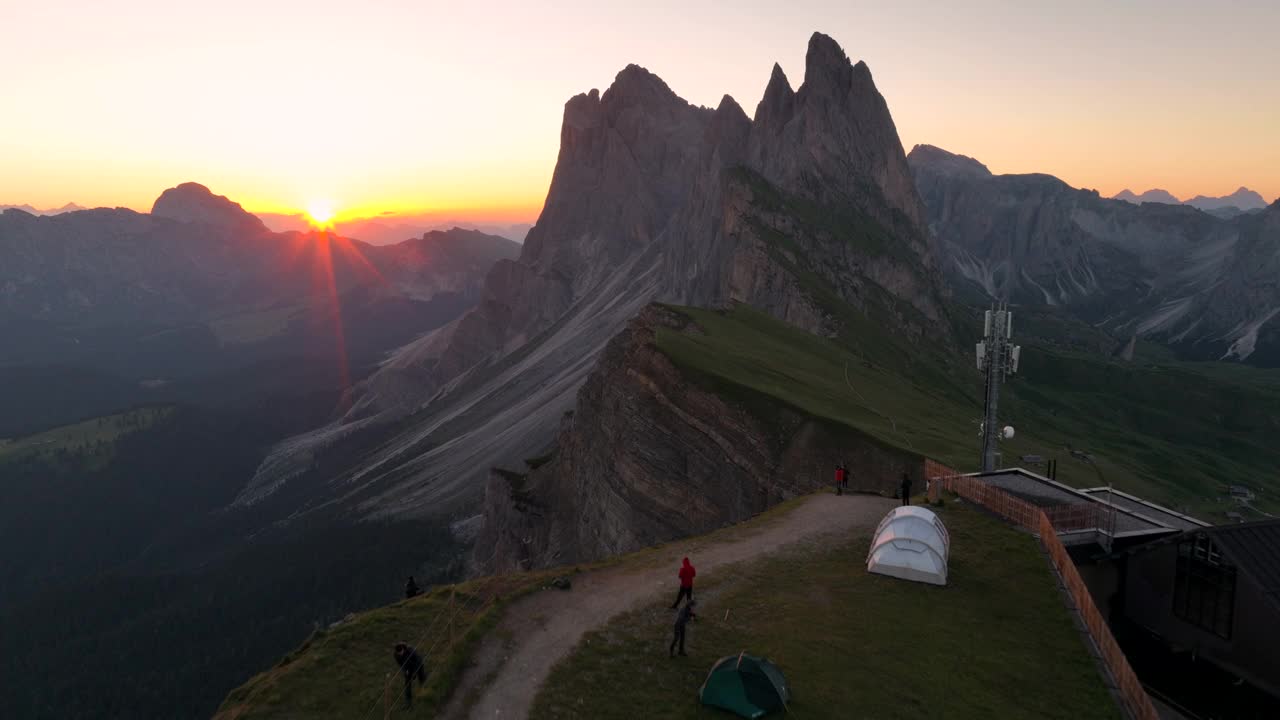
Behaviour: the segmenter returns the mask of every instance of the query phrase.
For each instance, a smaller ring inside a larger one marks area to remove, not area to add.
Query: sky
[[[255,211],[288,213],[329,202],[341,217],[393,212],[442,212],[500,222],[531,221],[541,208],[556,160],[563,103],[574,94],[608,86],[617,71],[633,61],[652,70],[689,102],[714,107],[727,92],[752,114],[776,60],[799,86],[808,36],[816,29],[833,36],[853,59],[865,59],[890,107],[905,149],[922,142],[978,158],[996,172],[1044,172],[1109,196],[1123,189],[1165,188],[1180,197],[1227,194],[1244,184],[1271,200],[1280,195],[1279,2],[983,2],[956,3],[820,1],[475,3],[371,0],[352,2],[259,0],[200,3],[169,0],[0,0],[0,203],[55,207],[67,203],[147,209],[162,190],[185,181],[198,181]]]

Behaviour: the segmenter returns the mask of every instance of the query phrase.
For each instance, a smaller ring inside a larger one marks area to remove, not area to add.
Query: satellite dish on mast
[[[1013,438],[1015,434],[1015,429],[1011,426],[1004,426],[1002,433],[1004,439],[1008,440]]]

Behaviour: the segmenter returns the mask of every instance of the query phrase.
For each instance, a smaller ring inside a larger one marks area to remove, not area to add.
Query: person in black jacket
[[[408,579],[405,588],[405,595],[406,599],[410,599],[421,594],[421,590],[417,584],[412,574]]]
[[[412,708],[412,685],[415,674],[420,685],[425,684],[427,675],[424,663],[421,657],[414,648],[403,642],[397,642],[394,648],[394,658],[403,675],[405,684],[404,690],[406,707]]]
[[[910,498],[912,485],[912,481],[909,473],[905,472],[902,474],[901,489],[902,505],[905,506],[910,505]]]
[[[677,645],[679,646],[679,655],[686,656],[684,645],[687,623],[697,617],[694,611],[697,602],[691,598],[680,610],[677,616],[674,627],[674,636],[669,649],[669,656],[675,657]]]

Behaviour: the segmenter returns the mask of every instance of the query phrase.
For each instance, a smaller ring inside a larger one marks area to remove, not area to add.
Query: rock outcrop
[[[685,376],[655,344],[657,330],[696,333],[700,330],[686,315],[652,304],[609,343],[579,394],[575,409],[563,417],[553,457],[526,474],[492,470],[484,488],[485,525],[476,544],[475,558],[485,571],[504,571],[592,560],[707,531],[748,518],[788,498],[828,484],[831,468],[842,459],[857,469],[853,490],[892,493],[894,477],[919,470],[920,457],[885,446],[843,426],[822,422],[780,405],[763,415],[704,388]]]

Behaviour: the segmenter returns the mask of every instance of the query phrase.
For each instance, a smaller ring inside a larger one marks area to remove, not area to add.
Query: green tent
[[[771,711],[785,707],[790,698],[790,690],[786,680],[776,665],[764,658],[743,654],[719,659],[712,668],[699,692],[699,699],[703,704],[730,711],[744,718],[759,718]]]

